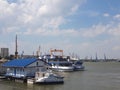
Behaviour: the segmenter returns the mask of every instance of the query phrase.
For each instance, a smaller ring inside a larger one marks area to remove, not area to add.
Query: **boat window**
[[[40,63],[36,62],[36,66],[38,66],[38,64]]]

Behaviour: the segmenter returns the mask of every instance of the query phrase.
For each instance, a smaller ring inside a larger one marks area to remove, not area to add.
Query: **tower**
[[[17,47],[18,49],[17,44],[17,36],[16,34],[15,43],[15,59],[18,59],[18,54]]]

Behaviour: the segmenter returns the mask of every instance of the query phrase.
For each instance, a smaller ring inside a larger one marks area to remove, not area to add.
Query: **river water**
[[[85,62],[84,65],[86,69],[85,70],[85,71],[68,72],[63,72],[59,73],[61,74],[65,77],[64,80],[65,81],[64,84],[50,85],[33,85],[20,83],[16,82],[0,80],[0,90],[120,90],[120,62]]]

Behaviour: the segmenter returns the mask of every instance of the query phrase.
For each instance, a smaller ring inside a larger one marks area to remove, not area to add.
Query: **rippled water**
[[[65,73],[66,72],[61,72],[61,74],[65,77],[64,79],[65,83],[64,84],[56,85],[29,85],[21,83],[19,83],[8,81],[4,81],[0,80],[0,90],[120,90],[120,63],[118,62],[88,62],[84,63],[86,70],[84,71],[69,72]]]

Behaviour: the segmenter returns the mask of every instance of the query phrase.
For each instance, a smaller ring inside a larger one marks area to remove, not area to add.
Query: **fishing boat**
[[[64,77],[58,75],[53,73],[52,71],[47,71],[45,72],[36,72],[35,77],[35,83],[38,84],[57,84],[64,83],[63,77],[64,79]]]

